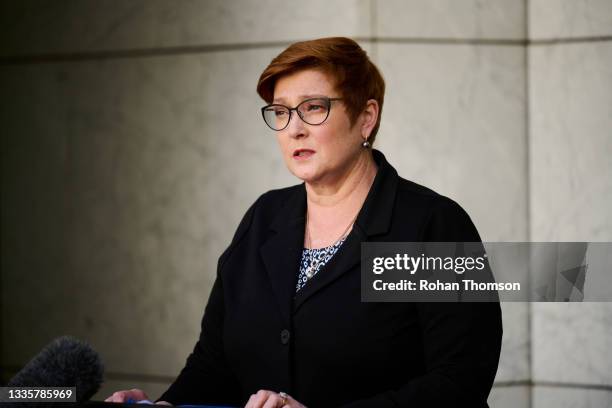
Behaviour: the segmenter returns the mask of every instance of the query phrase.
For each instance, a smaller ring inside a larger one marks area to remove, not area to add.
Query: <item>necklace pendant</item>
[[[311,262],[307,269],[305,273],[308,279],[312,278],[316,273],[319,266],[319,262]]]

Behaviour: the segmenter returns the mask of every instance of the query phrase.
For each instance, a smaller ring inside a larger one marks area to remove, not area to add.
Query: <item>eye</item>
[[[287,112],[286,110],[281,108],[276,108],[278,109],[274,109],[274,113],[276,117],[281,117],[287,114]]]
[[[315,104],[311,104],[307,106],[307,111],[316,111],[323,110],[324,108],[324,106]]]
[[[324,100],[315,99],[311,100],[305,101],[302,105],[300,109],[303,113],[324,113],[328,111],[328,106]]]

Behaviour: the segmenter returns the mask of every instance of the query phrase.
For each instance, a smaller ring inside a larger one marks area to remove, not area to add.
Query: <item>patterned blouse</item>
[[[303,248],[299,271],[298,281],[296,285],[296,293],[305,286],[308,281],[313,278],[318,272],[334,255],[339,249],[346,239],[346,236],[333,245],[327,247],[315,249]],[[311,265],[314,267],[310,278],[306,273]]]

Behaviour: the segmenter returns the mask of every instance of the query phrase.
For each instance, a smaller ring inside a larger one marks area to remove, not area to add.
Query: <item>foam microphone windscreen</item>
[[[99,356],[88,344],[73,337],[64,336],[56,339],[43,348],[41,352],[25,365],[9,382],[6,386],[21,387],[76,387],[76,398],[79,403],[91,398],[99,390],[103,376],[103,366]]]

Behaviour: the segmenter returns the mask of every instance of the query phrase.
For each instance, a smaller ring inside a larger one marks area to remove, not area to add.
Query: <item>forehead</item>
[[[295,102],[306,97],[319,96],[335,97],[334,83],[331,76],[320,70],[309,69],[296,72],[279,78],[276,82],[274,90],[274,102]]]

